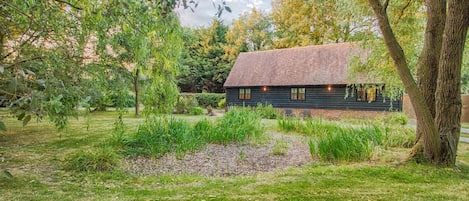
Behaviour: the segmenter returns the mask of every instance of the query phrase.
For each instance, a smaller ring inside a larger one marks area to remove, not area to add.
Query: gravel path
[[[274,132],[266,132],[266,135],[270,138],[269,142],[261,145],[249,144],[242,145],[236,144],[222,145],[212,144],[203,149],[196,152],[188,154],[183,159],[177,159],[175,154],[168,154],[159,159],[144,158],[144,157],[125,159],[123,165],[126,170],[138,175],[180,174],[193,174],[205,176],[251,175],[262,172],[268,172],[282,170],[290,167],[301,166],[313,162],[309,150],[306,138],[299,136],[286,135]],[[273,149],[277,141],[288,144],[288,149],[284,155],[277,155],[273,154]]]

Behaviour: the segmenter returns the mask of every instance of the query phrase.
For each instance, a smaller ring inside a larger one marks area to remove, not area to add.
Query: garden
[[[216,115],[197,114],[180,114],[153,116],[146,118],[136,117],[130,112],[109,111],[88,113],[84,111],[62,131],[45,122],[31,122],[26,128],[5,110],[0,111],[10,127],[0,135],[1,168],[5,170],[0,178],[1,198],[7,200],[232,200],[295,200],[314,199],[359,200],[365,199],[398,200],[414,199],[437,200],[464,200],[468,195],[466,188],[469,183],[469,144],[460,143],[457,167],[451,168],[439,168],[412,160],[406,160],[407,154],[414,141],[414,129],[407,126],[407,118],[399,112],[380,116],[373,119],[344,119],[333,121],[319,118],[281,117],[270,105],[260,105],[254,108],[234,108],[226,112],[217,109]]]

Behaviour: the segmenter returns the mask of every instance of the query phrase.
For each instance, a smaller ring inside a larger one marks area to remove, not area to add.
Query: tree
[[[169,111],[176,97],[177,93],[165,93],[155,94],[154,90],[161,90],[156,86],[161,87],[159,83],[167,83],[166,88],[175,89],[174,81],[178,68],[177,62],[181,48],[182,42],[180,36],[180,32],[179,23],[175,15],[162,7],[161,2],[156,3],[141,1],[132,2],[116,0],[101,4],[103,9],[97,11],[99,15],[108,16],[96,21],[98,40],[98,54],[101,55],[101,60],[106,63],[112,63],[126,69],[133,71],[133,81],[135,96],[135,114],[139,116],[139,101],[140,93],[139,80],[143,71],[145,77],[153,83],[146,87],[150,89],[143,92],[148,92],[152,91],[153,96],[146,95],[146,100],[143,102],[148,110],[156,110],[154,103],[163,111]],[[162,95],[166,101],[162,102],[158,100],[163,99]],[[108,47],[112,47],[110,52]],[[159,76],[162,74],[166,76]]]
[[[209,27],[201,28],[190,31],[186,30],[185,51],[182,61],[183,68],[182,73],[179,77],[179,86],[183,89],[193,92],[224,92],[223,84],[227,77],[232,65],[232,63],[224,57],[225,53],[224,45],[226,47],[226,34],[228,27],[215,18]]]
[[[363,7],[355,6],[352,1],[344,0],[276,0],[271,4],[273,5],[272,18],[274,23],[277,39],[274,44],[275,47],[282,48],[343,42],[354,41],[362,39],[367,36],[373,35],[373,23],[370,17],[371,14],[368,9],[363,9]]]
[[[261,11],[254,8],[249,12],[245,12],[237,19],[233,23],[230,27],[226,35],[227,41],[229,44],[233,44],[234,52],[237,52],[239,55],[240,50],[256,51],[263,50],[271,49],[273,42],[273,26],[271,21],[267,15]]]
[[[412,77],[403,49],[397,40],[389,21],[387,10],[390,5],[389,1],[382,2],[378,0],[368,0],[376,16],[385,43],[413,106],[417,117],[418,129],[421,133],[423,145],[423,153],[426,160],[434,164],[449,165],[455,165],[457,146],[459,141],[461,108],[460,88],[462,57],[469,23],[469,1],[465,0],[460,1],[454,0],[430,0],[426,1],[427,17],[424,45],[419,63],[419,86]]]
[[[134,63],[140,69],[145,68],[147,74],[159,80],[150,86],[154,88],[164,86],[164,97],[152,103],[153,96],[147,96],[149,112],[160,106],[166,111],[177,91],[174,79],[176,62],[180,49],[178,45],[178,22],[172,11],[177,6],[191,7],[195,4],[185,0],[157,1],[133,1],[113,0],[99,1],[77,0],[24,1],[20,0],[7,1],[1,0],[0,5],[0,73],[0,98],[8,100],[8,105],[25,126],[34,117],[41,119],[47,116],[57,127],[62,128],[66,125],[69,117],[77,115],[77,108],[81,102],[91,100],[92,91],[101,90],[103,86],[97,87],[101,83],[120,75],[114,74],[125,72],[117,69]],[[124,92],[127,88],[123,89],[116,85],[114,90]],[[0,117],[0,130],[6,128]],[[224,3],[219,12],[227,9]],[[97,79],[104,81],[93,83]],[[107,72],[105,74],[96,71]]]

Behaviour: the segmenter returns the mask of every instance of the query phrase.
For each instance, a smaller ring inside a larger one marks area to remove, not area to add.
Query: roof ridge
[[[256,51],[248,52],[242,52],[239,54],[248,54],[263,53],[281,51],[285,51],[299,49],[319,49],[334,46],[343,46],[347,45],[358,44],[358,42],[343,42],[339,43],[332,43],[317,45],[312,45],[295,47],[285,48],[273,49]]]

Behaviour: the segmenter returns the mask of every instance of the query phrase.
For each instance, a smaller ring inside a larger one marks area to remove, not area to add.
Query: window
[[[243,100],[247,100],[251,99],[251,92],[250,88],[240,88],[239,91],[239,99]]]
[[[305,100],[305,88],[291,88],[291,100]]]
[[[356,100],[359,101],[366,101],[371,102],[376,101],[376,87],[358,87],[356,93]]]

